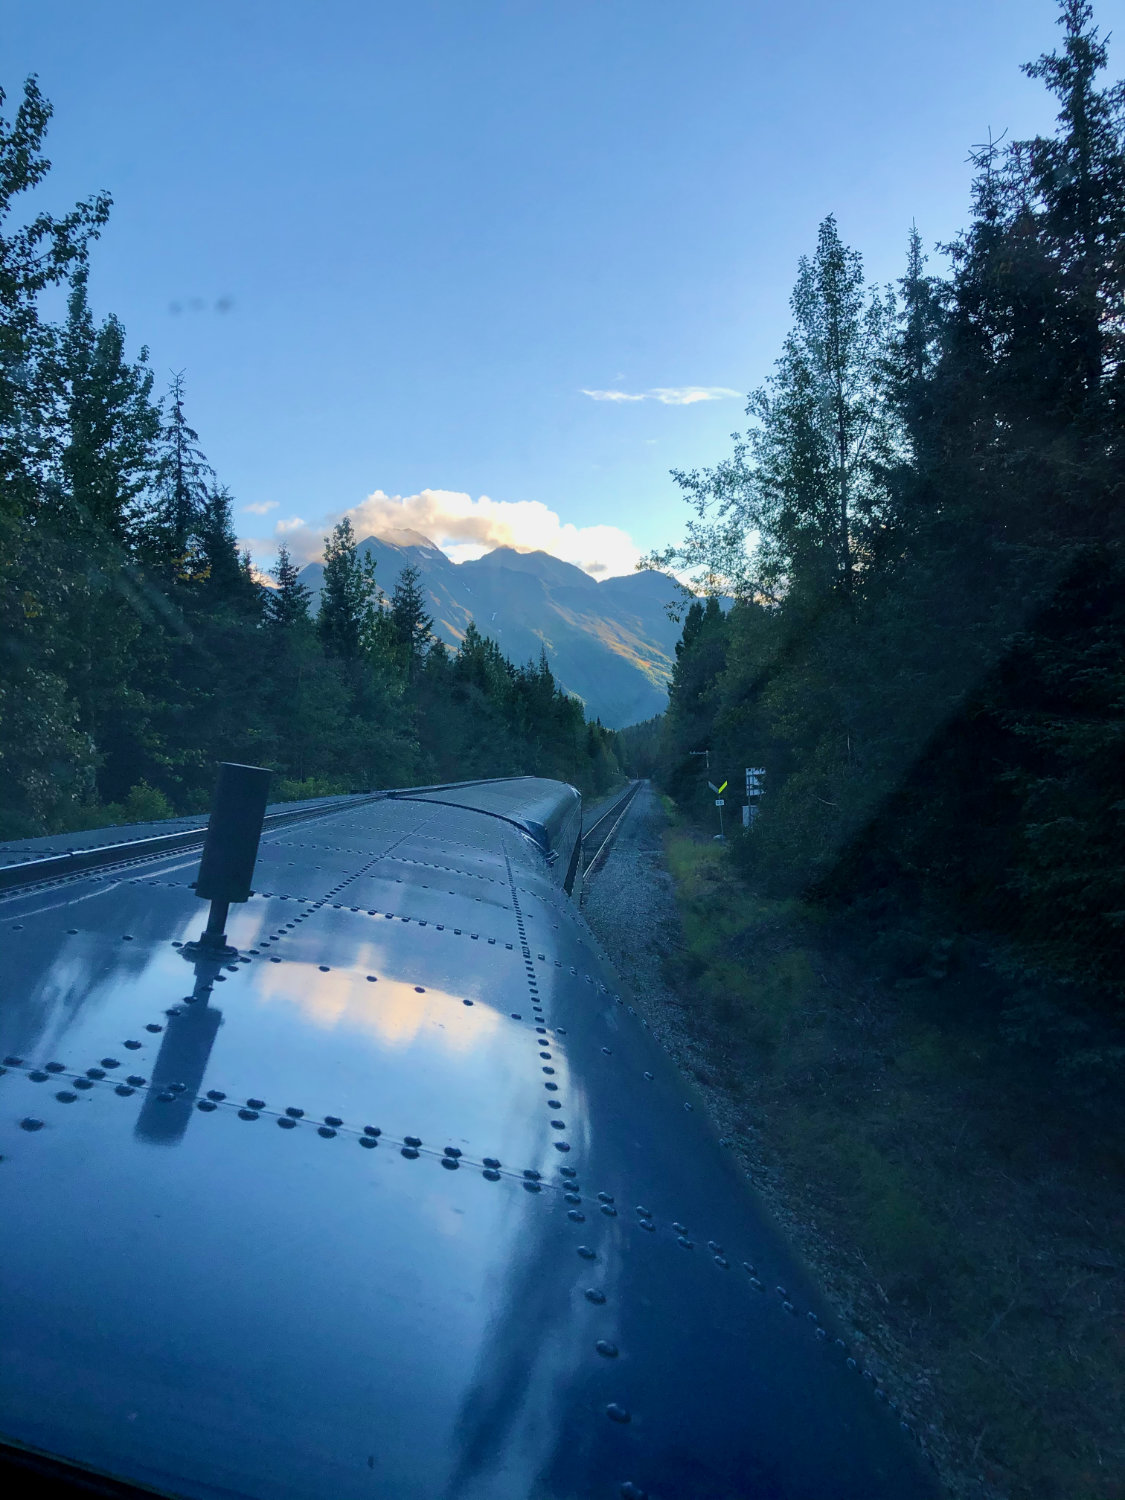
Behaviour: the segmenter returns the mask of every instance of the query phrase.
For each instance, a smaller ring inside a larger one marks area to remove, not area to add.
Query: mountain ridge
[[[417,566],[436,636],[455,650],[471,619],[482,634],[493,638],[511,661],[521,664],[545,651],[559,685],[582,700],[588,717],[596,717],[609,727],[619,728],[663,712],[680,626],[668,616],[666,607],[680,598],[675,580],[652,569],[599,581],[576,566],[542,551],[501,546],[473,560],[456,564],[423,534],[403,528],[369,536],[358,544],[359,553],[374,560],[377,581],[388,596],[404,566]],[[300,579],[318,599],[323,578],[323,563],[314,561],[301,570]]]

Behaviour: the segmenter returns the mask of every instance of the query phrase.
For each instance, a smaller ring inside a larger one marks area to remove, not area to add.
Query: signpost
[[[745,771],[746,785],[746,802],[743,809],[743,827],[750,828],[759,812],[760,799],[764,790],[763,782],[765,774],[765,769],[760,767],[747,767]]]
[[[714,804],[719,810],[719,825],[720,831],[718,837],[721,841],[725,837],[723,829],[723,818],[722,809],[725,805],[725,800],[721,795],[729,783],[725,779],[719,787],[708,781],[708,786],[716,795]]]

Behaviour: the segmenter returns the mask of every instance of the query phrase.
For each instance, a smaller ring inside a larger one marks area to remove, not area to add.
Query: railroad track
[[[75,874],[106,869],[180,851],[202,847],[207,835],[207,823],[197,827],[121,841],[106,845],[93,845],[0,866],[0,895],[23,887],[64,878]],[[380,791],[330,798],[311,806],[299,806],[295,809],[268,812],[263,819],[263,833],[295,823],[307,821],[351,807],[359,807],[387,797],[388,793]]]
[[[638,780],[630,784],[623,794],[584,831],[582,837],[582,875],[584,879],[600,867],[629,805],[643,784]]]

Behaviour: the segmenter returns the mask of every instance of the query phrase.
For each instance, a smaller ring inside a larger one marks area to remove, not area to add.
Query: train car
[[[225,954],[200,946],[199,830],[178,830],[179,845],[123,842],[72,869],[64,852],[8,870],[0,906],[0,1280],[0,1467],[27,1492],[298,1500],[895,1500],[934,1493],[931,1474],[893,1404],[842,1346],[813,1287],[706,1123],[701,1101],[653,1040],[572,899],[580,865],[581,803],[573,788],[532,777],[376,794],[303,810],[263,833],[252,897],[230,911]]]

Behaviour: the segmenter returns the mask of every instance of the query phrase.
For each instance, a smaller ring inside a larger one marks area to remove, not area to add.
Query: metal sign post
[[[748,828],[752,826],[760,809],[760,799],[764,790],[763,782],[765,774],[765,769],[760,767],[747,767],[745,771],[746,785],[746,803],[743,809],[743,825]]]
[[[726,789],[728,783],[725,779],[721,785],[717,786],[708,781],[709,788],[716,794],[715,805],[719,810],[719,825],[720,831],[718,837],[721,841],[724,839],[722,807],[724,807],[725,801],[720,794]]]

